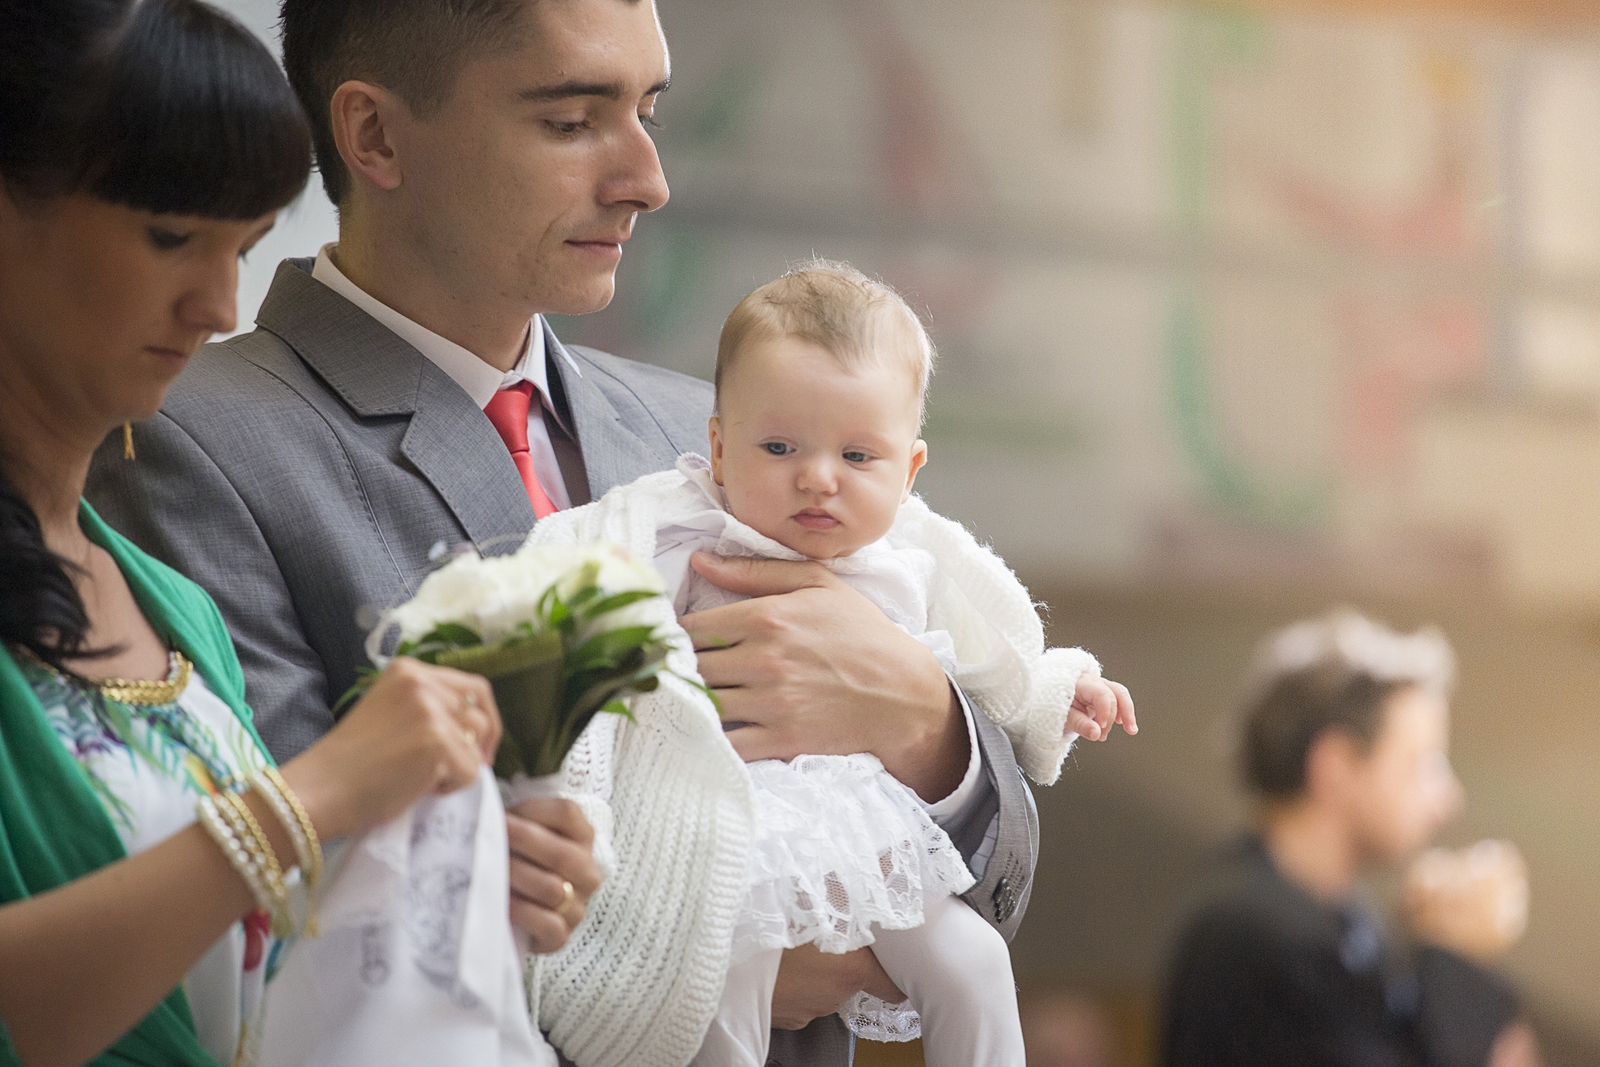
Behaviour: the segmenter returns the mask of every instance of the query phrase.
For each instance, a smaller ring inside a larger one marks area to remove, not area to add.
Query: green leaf
[[[480,634],[463,625],[447,622],[439,624],[421,639],[420,643],[424,645],[437,644],[453,648],[468,648],[483,645],[483,640]]]
[[[583,613],[586,620],[592,620],[600,616],[645,600],[661,596],[662,594],[646,590],[635,590],[618,593],[601,599],[590,607]]]
[[[602,667],[616,667],[621,665],[629,653],[641,648],[650,642],[655,630],[654,626],[631,626],[602,632],[590,638],[568,657],[568,672],[574,674]]]
[[[637,721],[628,705],[622,700],[613,700],[601,707],[600,712],[620,715],[632,722]]]

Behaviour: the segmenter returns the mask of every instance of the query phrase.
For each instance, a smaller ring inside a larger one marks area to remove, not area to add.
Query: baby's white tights
[[[920,1015],[925,1062],[930,1067],[1025,1067],[1025,1055],[1008,947],[1001,935],[958,897],[948,896],[926,902],[924,924],[907,930],[877,930],[872,950],[887,974]],[[731,968],[718,1012],[691,1067],[765,1067],[770,1037],[772,996],[782,952],[772,949]]]

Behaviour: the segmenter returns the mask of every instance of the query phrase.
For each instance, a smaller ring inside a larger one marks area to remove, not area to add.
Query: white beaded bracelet
[[[272,902],[268,910],[272,920],[272,933],[281,940],[293,936],[296,928],[289,905],[288,890],[283,871],[270,842],[255,816],[242,796],[232,790],[222,793],[218,802],[219,809],[232,825],[236,835],[243,840],[257,866]]]
[[[216,800],[208,795],[197,800],[196,810],[198,819],[250,890],[260,909],[271,914],[275,903],[258,868],[256,861],[223,814]]]

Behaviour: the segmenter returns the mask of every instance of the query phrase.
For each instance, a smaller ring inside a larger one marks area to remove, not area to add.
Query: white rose
[[[410,601],[389,613],[384,626],[399,625],[401,641],[417,640],[445,621],[477,629],[477,609],[494,591],[495,579],[484,567],[485,561],[474,554],[464,554],[428,576]]]

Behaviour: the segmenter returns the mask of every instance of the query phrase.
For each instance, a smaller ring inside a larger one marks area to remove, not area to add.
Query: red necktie
[[[528,422],[534,385],[523,380],[512,387],[498,391],[485,408],[484,412],[506,445],[524,483],[537,519],[542,519],[558,510],[545,491],[538,478],[529,449]]]

